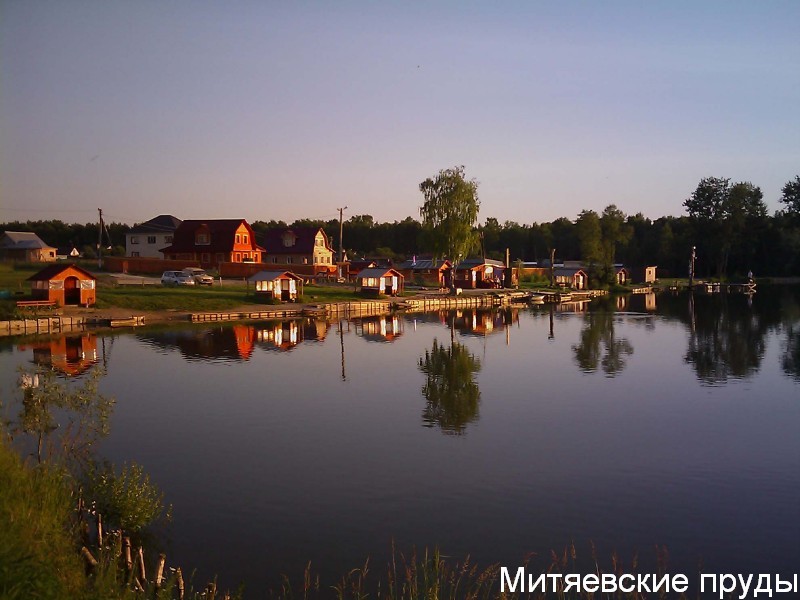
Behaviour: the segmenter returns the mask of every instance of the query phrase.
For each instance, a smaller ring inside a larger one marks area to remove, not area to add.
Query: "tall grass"
[[[5,443],[0,443],[0,533],[0,597],[9,600],[39,598],[70,598],[79,596],[84,583],[80,560],[74,546],[75,532],[70,523],[72,497],[61,473],[44,466],[26,467]]]

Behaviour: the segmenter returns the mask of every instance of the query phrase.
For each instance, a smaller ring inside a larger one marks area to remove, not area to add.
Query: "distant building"
[[[264,249],[256,243],[254,231],[244,219],[217,219],[215,220],[184,220],[175,231],[172,244],[162,249],[164,258],[174,260],[196,260],[203,268],[211,268],[227,262],[240,263],[258,263],[262,261]]]
[[[66,260],[79,258],[81,255],[80,251],[74,246],[67,246],[63,247],[59,247],[57,250],[56,256],[58,260]]]
[[[48,245],[34,233],[30,232],[23,232],[5,231],[0,238],[0,259],[21,262],[51,262],[56,261],[57,249]]]
[[[334,253],[331,247],[329,239],[323,229],[311,227],[289,227],[291,228],[273,229],[267,230],[262,237],[265,254],[263,262],[273,265],[280,265],[290,268],[295,265],[304,265],[313,266],[315,271],[327,273],[335,270]]]
[[[449,280],[451,273],[452,265],[449,260],[413,259],[405,261],[396,267],[404,276],[407,281],[420,285],[424,285],[440,287],[449,287]]]
[[[172,244],[175,231],[181,224],[181,220],[171,215],[160,215],[152,219],[134,226],[126,235],[126,256],[135,257],[164,258],[161,249]]]

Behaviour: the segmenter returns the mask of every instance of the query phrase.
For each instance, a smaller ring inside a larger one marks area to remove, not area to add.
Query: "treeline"
[[[625,215],[612,204],[601,213],[586,209],[574,220],[562,217],[550,222],[523,224],[512,221],[501,223],[492,216],[476,227],[477,242],[471,254],[504,260],[507,248],[512,261],[539,262],[549,258],[553,249],[557,260],[583,260],[599,267],[616,262],[632,266],[658,265],[660,276],[686,277],[692,248],[696,248],[695,274],[700,277],[725,276],[743,276],[751,271],[758,276],[800,276],[800,179],[799,175],[784,186],[781,201],[784,208],[769,216],[760,188],[748,182],[731,183],[730,178],[704,178],[683,204],[687,214],[679,217],[669,216],[652,220],[641,214]],[[349,258],[386,257],[397,260],[429,253],[420,221],[409,217],[401,221],[378,223],[368,214],[352,216],[344,222],[344,247]],[[58,247],[73,245],[91,256],[96,246],[98,234],[97,224],[69,225],[57,220],[2,223],[0,230],[33,231],[49,244]],[[337,219],[325,220],[300,219],[293,222],[258,220],[250,224],[258,235],[272,228],[310,226],[324,228],[337,251],[339,246],[339,223]],[[125,233],[131,228],[126,224],[112,223],[107,225],[110,242],[104,236],[104,245],[112,246],[114,253],[124,252]]]

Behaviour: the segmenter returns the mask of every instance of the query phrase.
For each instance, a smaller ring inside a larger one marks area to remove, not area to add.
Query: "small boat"
[[[529,302],[533,304],[544,304],[545,300],[545,295],[543,294],[532,294],[530,297]]]

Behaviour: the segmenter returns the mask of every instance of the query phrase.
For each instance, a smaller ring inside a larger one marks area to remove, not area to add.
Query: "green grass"
[[[69,528],[72,499],[60,473],[41,466],[27,469],[5,442],[0,442],[0,529],[3,533],[0,545],[0,597],[10,600],[36,598],[76,598],[84,583],[82,568],[72,532]]]
[[[101,309],[115,307],[146,311],[163,311],[167,310],[184,311],[207,311],[231,309],[254,301],[252,294],[248,297],[244,286],[219,286],[188,288],[168,287],[102,287],[97,288],[97,308]]]

